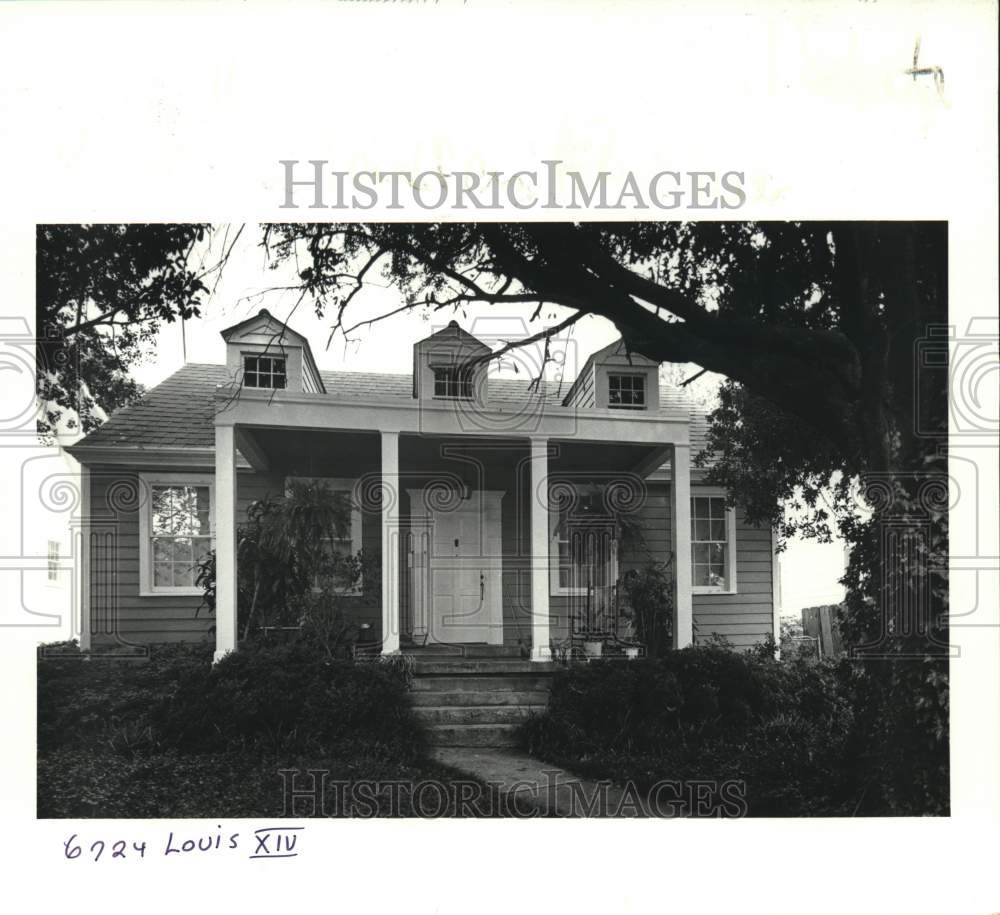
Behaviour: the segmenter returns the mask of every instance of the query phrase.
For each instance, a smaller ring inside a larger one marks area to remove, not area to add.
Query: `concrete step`
[[[433,690],[418,690],[411,693],[412,704],[417,707],[428,706],[448,706],[452,707],[471,706],[546,706],[549,694],[547,689],[527,690],[501,689],[486,690],[470,689],[466,690],[446,689],[441,691]]]
[[[468,644],[460,646],[455,646],[440,644],[431,644],[424,646],[403,646],[403,653],[416,659],[439,658],[464,659],[473,658],[509,658],[518,659],[523,657],[522,649],[518,646],[508,646],[481,644]]]
[[[440,706],[417,706],[414,710],[420,719],[429,725],[448,724],[464,725],[483,724],[522,724],[533,712],[538,713],[544,709],[544,705],[531,706],[521,705],[506,706],[502,705],[460,706],[442,705]]]
[[[535,662],[518,658],[484,658],[448,657],[432,658],[415,658],[413,665],[414,673],[416,677],[442,674],[455,675],[464,674],[486,676],[495,676],[511,674],[529,674],[536,676],[553,673],[559,665],[549,662]]]
[[[430,745],[438,747],[513,747],[517,745],[516,735],[518,724],[467,724],[463,725],[447,724],[433,725],[427,729]]]
[[[432,675],[416,675],[412,682],[412,689],[415,693],[424,692],[484,692],[488,691],[517,692],[549,691],[551,681],[550,676],[512,675],[466,675],[462,676]]]

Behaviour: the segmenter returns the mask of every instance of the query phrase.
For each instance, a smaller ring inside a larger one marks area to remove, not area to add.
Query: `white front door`
[[[414,607],[414,635],[421,639],[425,634],[428,643],[480,643],[503,644],[502,608],[501,491],[475,492],[455,506],[439,509],[425,506],[419,491],[411,491],[411,512],[415,528],[422,528],[427,535],[413,538],[419,545],[411,559]]]

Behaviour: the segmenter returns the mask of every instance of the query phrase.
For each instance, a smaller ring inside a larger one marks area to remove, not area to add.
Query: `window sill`
[[[712,587],[696,586],[692,586],[691,590],[692,594],[734,595],[738,593],[738,591],[734,589]]]
[[[140,588],[139,597],[176,597],[180,596],[199,597],[203,597],[205,593],[203,589],[197,588],[164,588],[158,589]]]
[[[585,596],[588,592],[588,588],[550,588],[550,596],[556,597],[571,596]]]

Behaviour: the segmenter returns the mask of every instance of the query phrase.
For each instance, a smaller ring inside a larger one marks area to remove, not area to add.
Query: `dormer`
[[[658,363],[642,355],[629,352],[620,338],[589,357],[563,401],[564,406],[628,412],[659,411],[659,396]]]
[[[491,353],[490,348],[460,327],[456,321],[451,321],[448,326],[414,345],[413,396],[417,399],[464,403],[485,407],[487,401],[488,361],[474,361]]]
[[[264,308],[258,314],[220,332],[227,345],[227,367],[231,376],[239,381],[242,387],[250,389],[279,390],[283,389],[312,393],[325,393],[325,388],[307,339],[273,316]]]

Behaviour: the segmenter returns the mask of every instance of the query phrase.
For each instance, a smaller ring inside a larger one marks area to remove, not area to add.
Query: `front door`
[[[501,491],[472,492],[468,498],[440,508],[425,505],[420,491],[411,491],[411,515],[413,522],[413,548],[409,561],[412,578],[414,637],[432,643],[480,643],[503,644],[502,612]]]

